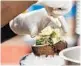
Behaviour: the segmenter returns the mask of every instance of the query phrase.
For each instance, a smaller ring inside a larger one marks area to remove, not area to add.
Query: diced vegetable
[[[36,45],[37,45],[50,44],[51,45],[57,43],[59,40],[60,42],[60,36],[61,38],[60,31],[59,29],[54,29],[49,26],[46,28],[42,31],[41,31],[40,35],[39,33],[40,38],[36,40]]]

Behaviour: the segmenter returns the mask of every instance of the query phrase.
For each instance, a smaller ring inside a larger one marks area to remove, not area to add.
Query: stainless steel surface
[[[68,65],[79,65],[80,66],[81,64],[81,62],[80,57],[81,59],[80,54],[81,47],[79,46],[75,46],[77,47],[71,47],[63,50],[59,53],[60,57],[61,57],[66,61],[64,62]]]

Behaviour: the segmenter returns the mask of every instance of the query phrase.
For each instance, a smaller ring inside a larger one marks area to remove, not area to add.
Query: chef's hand
[[[39,1],[35,4],[40,4],[44,6],[46,9],[49,15],[56,16],[54,17],[61,15],[63,15],[69,12],[72,6],[72,0],[63,1],[65,0],[61,1],[62,0],[51,0],[53,1],[47,0],[37,0]]]
[[[47,0],[43,1],[42,0],[40,1],[39,1],[35,4],[41,4],[45,6],[46,8],[47,12],[44,10],[46,9],[42,9],[38,10],[23,14],[18,15],[17,17],[12,20],[11,19],[10,25],[11,29],[16,33],[21,35],[22,33],[22,35],[27,34],[31,34],[33,36],[37,35],[37,33],[39,33],[42,29],[46,27],[50,21],[54,21],[52,20],[53,18],[48,17],[51,15],[51,16],[62,15],[70,10],[69,6],[71,5],[67,5],[66,2],[62,2],[60,3],[57,1],[52,2],[48,0],[46,1]],[[54,9],[51,11],[50,8],[50,7]],[[57,10],[61,8],[62,8],[62,10]],[[63,5],[66,4],[67,6],[67,7]],[[62,22],[63,24],[64,26],[64,22]],[[50,9],[50,12],[48,12],[49,11]],[[58,18],[60,19],[62,18]],[[63,20],[59,20],[61,21]],[[57,3],[59,4],[56,4]],[[52,6],[54,7],[51,7]],[[49,16],[48,15],[49,13]]]
[[[45,6],[46,9],[48,14],[49,14],[49,19],[50,17],[51,21],[55,22],[55,19],[53,18],[58,18],[57,21],[61,22],[58,24],[57,22],[56,25],[57,23],[59,28],[61,26],[65,32],[68,32],[68,25],[64,17],[62,16],[68,13],[71,9],[72,5],[72,1],[70,0],[65,1],[57,0],[51,0],[53,1],[47,0],[38,0],[37,4],[41,4],[41,5]],[[60,23],[61,23],[61,24],[60,25]]]
[[[47,16],[48,16],[48,15],[45,9],[43,7],[42,9],[34,11],[32,11],[28,13],[23,13],[17,16],[17,17],[10,21],[10,27],[13,31],[14,32],[17,34],[22,35],[29,34],[33,37],[37,35],[37,33],[39,33],[42,29],[46,27],[50,21]]]

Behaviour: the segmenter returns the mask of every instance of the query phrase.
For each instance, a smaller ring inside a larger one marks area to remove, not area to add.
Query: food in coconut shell
[[[37,56],[44,55],[48,56],[49,55],[53,55],[53,57],[56,53],[57,54],[62,50],[66,48],[67,48],[67,43],[63,40],[61,34],[62,36],[60,29],[56,28],[57,29],[54,29],[49,26],[47,27],[43,30],[41,32],[36,38],[36,44],[32,46],[32,50],[35,55]]]

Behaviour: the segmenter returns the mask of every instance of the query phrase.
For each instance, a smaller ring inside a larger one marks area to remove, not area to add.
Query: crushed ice
[[[21,63],[22,66],[32,66],[36,65],[34,66],[43,65],[41,66],[46,65],[64,65],[64,60],[60,57],[57,55],[52,56],[50,55],[47,57],[43,55],[39,57],[34,55],[32,52],[30,55],[26,56],[25,60],[22,60]]]

